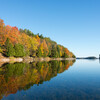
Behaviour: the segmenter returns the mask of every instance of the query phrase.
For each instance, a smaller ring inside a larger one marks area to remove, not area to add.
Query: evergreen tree
[[[49,49],[48,57],[52,56],[51,55],[51,49]]]
[[[41,57],[42,55],[42,53],[40,47],[39,48],[37,51],[37,54],[36,52],[37,57]]]
[[[51,53],[51,57],[53,57],[57,58],[58,56],[58,54],[56,48],[52,48]]]
[[[13,47],[12,43],[9,42],[9,38],[8,37],[5,43],[6,52],[6,56],[10,57],[8,56],[14,56],[15,55],[15,51]]]
[[[46,57],[46,51],[44,49],[43,57]]]
[[[25,53],[23,45],[19,44],[15,44],[14,49],[15,47],[15,57],[21,57],[25,56]]]
[[[60,49],[58,45],[57,46],[57,57],[60,57]]]
[[[9,40],[10,42],[9,38],[7,38],[5,43],[5,47],[7,50],[10,44]]]
[[[13,47],[12,43],[9,43],[9,47],[8,45],[6,55],[9,56],[14,56],[15,55],[15,51]]]
[[[66,58],[68,58],[68,56],[64,51],[64,53],[63,57]]]

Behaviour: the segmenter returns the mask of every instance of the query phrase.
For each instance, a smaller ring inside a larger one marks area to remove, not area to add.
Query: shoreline
[[[20,58],[8,57],[10,58],[4,57],[0,57],[0,68],[3,64],[8,63],[15,63],[19,62],[20,64],[20,62],[27,63],[37,62],[41,62],[46,61],[47,62],[56,60],[54,61],[62,61],[66,60],[71,61],[72,60],[76,60],[76,58],[55,58],[43,57],[39,58],[27,57]]]

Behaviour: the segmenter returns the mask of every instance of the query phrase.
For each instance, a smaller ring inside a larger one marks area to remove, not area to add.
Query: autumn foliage
[[[22,30],[24,29],[19,29],[16,27],[12,27],[8,25],[7,26],[5,25],[3,20],[1,18],[0,21],[0,52],[4,55],[9,57],[10,56],[20,57],[24,56],[41,57],[57,57],[55,58],[60,57],[75,57],[73,53],[71,52],[66,48],[61,45],[58,45],[54,40],[53,42],[50,38],[44,37],[38,33],[39,34],[35,34],[33,33],[29,30],[26,29]],[[9,40],[9,44],[8,42]]]

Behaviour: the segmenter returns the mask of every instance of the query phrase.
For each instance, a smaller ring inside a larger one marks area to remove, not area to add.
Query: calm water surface
[[[69,61],[61,61],[41,62],[37,62],[39,63],[34,62],[30,64],[22,63],[8,64],[4,64],[0,69],[0,100],[100,100],[100,64],[98,60],[77,60],[76,62],[72,61],[68,62]]]

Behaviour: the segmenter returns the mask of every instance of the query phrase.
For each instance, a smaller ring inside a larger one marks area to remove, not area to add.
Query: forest
[[[34,33],[27,29],[18,29],[17,27],[13,27],[8,25],[5,25],[3,20],[1,18],[0,21],[0,54],[1,52],[4,56],[9,57],[22,57],[26,56],[37,57],[45,57],[60,58],[60,57],[65,58],[75,58],[75,55],[66,48],[64,46],[57,44],[54,40],[53,42],[50,38],[46,37],[42,36],[44,35],[37,33],[39,34],[34,34]]]

